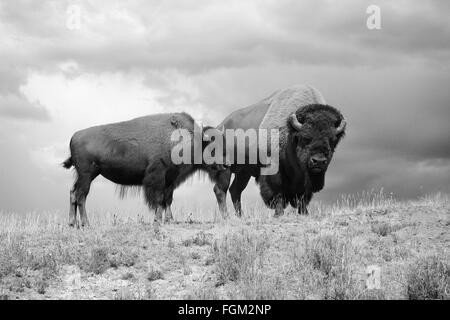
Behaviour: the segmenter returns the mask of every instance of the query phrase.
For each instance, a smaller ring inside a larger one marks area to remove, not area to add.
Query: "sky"
[[[276,90],[296,84],[311,84],[321,91],[327,102],[341,110],[348,122],[347,135],[338,148],[327,173],[325,188],[315,198],[330,204],[343,195],[382,189],[400,199],[408,199],[436,192],[450,193],[450,89],[450,1],[339,1],[257,0],[97,1],[0,1],[0,212],[67,211],[73,174],[59,165],[69,154],[68,146],[72,133],[90,126],[124,120],[155,113],[185,111],[204,124],[216,125],[231,112],[259,101]],[[146,210],[142,197],[120,200],[113,184],[101,177],[93,183],[87,209],[109,211]],[[210,181],[194,179],[175,191],[175,205],[181,208],[215,210],[215,200]],[[379,29],[368,29],[366,22],[370,15],[366,11],[370,4],[380,7],[381,24]],[[260,197],[253,181],[243,195],[245,206]]]

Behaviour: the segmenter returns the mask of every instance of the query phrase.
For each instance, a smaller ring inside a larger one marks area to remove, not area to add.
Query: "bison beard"
[[[305,192],[308,192],[309,190],[314,193],[319,191],[323,189],[325,181],[325,172],[316,173],[310,172],[310,173],[306,175],[305,184]]]
[[[260,187],[260,194],[265,204],[270,208],[276,210],[275,216],[278,216],[283,213],[281,211],[289,204],[293,207],[298,208],[300,213],[304,214],[308,212],[306,208],[312,198],[313,194],[323,189],[325,181],[325,172],[311,172],[305,171],[303,186],[293,186],[286,172],[281,171],[280,173],[272,176],[261,176],[256,179]]]

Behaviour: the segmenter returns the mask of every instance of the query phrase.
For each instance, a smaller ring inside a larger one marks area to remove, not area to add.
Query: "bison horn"
[[[342,117],[339,127],[336,129],[336,133],[338,134],[342,133],[345,129],[346,125],[346,121],[344,117]]]
[[[292,115],[291,113],[290,119],[290,123],[294,129],[296,129],[298,131],[301,129],[302,125],[298,120],[296,115],[294,112]]]

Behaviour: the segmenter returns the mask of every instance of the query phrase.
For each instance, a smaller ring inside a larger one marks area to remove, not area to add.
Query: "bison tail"
[[[72,157],[69,157],[69,158],[65,160],[62,164],[63,167],[67,169],[70,169],[73,165]]]

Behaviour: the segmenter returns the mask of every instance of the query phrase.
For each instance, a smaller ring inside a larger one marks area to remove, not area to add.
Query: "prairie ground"
[[[176,223],[160,225],[153,225],[151,214],[131,216],[91,213],[91,228],[75,229],[66,226],[66,214],[30,214],[25,217],[4,214],[0,215],[0,299],[278,299],[450,299],[450,202],[448,196],[440,194],[402,203],[380,193],[347,197],[332,206],[312,204],[309,216],[299,216],[289,209],[282,218],[273,218],[270,211],[259,204],[247,209],[244,217],[239,219],[232,216],[224,221],[201,221],[201,215],[187,212],[175,212]],[[367,284],[367,269],[370,265],[381,273],[379,286],[371,287]]]

